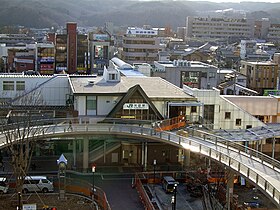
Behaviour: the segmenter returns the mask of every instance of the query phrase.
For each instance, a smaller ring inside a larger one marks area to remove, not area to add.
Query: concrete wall
[[[114,96],[98,96],[97,99],[97,115],[108,115],[109,113],[116,105],[121,98],[122,97]]]
[[[264,126],[264,123],[259,120],[245,110],[241,108],[226,98],[226,96],[220,96],[220,91],[216,89],[210,90],[204,90],[194,89],[184,86],[184,91],[193,94],[200,101],[205,105],[214,105],[214,129],[246,129],[246,126],[250,126],[249,125],[253,127]],[[225,119],[225,114],[226,112],[230,112],[230,119]],[[237,125],[236,123],[236,119],[241,119],[241,125]]]
[[[65,106],[67,98],[66,99],[67,94],[70,94],[70,88],[68,80],[68,76],[56,76],[58,77],[52,76],[9,76],[5,75],[0,77],[0,98],[13,98],[27,94],[25,93],[32,94],[39,93],[44,105],[57,106]],[[14,90],[3,91],[3,81],[14,81]],[[25,91],[16,91],[16,81],[25,81]],[[33,91],[29,93],[32,89]]]

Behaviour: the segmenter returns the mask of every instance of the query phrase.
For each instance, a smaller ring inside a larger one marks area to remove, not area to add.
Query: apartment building
[[[209,89],[217,86],[217,80],[218,82],[217,73],[217,67],[210,65],[197,61],[177,60],[172,61],[154,61],[155,68],[153,76],[163,78],[175,85],[182,88],[184,84],[193,88],[205,89]]]
[[[136,63],[147,63],[152,64],[157,58],[158,51],[160,50],[160,39],[158,36],[158,31],[153,29],[147,28],[141,28],[129,27],[126,33],[123,37],[123,50],[121,54],[122,60],[123,60],[131,64]]]
[[[241,66],[240,70],[242,74],[246,75],[247,79],[247,87],[256,91],[263,95],[265,89],[276,89],[278,85],[277,86],[278,77],[278,73],[279,67],[278,69],[278,64],[269,61],[257,62],[241,61]]]
[[[205,17],[198,17],[188,16],[186,22],[186,37],[190,38],[194,37],[210,39],[222,39],[235,38],[239,39],[246,38],[250,38],[254,36],[254,21],[249,19],[243,18],[227,18]]]
[[[271,24],[268,30],[267,39],[270,40],[280,40],[280,24]]]

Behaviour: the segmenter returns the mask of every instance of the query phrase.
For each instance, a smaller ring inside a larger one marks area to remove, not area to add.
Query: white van
[[[29,192],[40,191],[45,193],[49,192],[53,192],[54,190],[53,184],[52,182],[48,180],[46,176],[28,176],[24,178],[26,179],[25,180],[23,186],[23,192],[25,193]]]
[[[0,194],[5,193],[7,193],[9,188],[9,186],[7,182],[7,179],[4,177],[0,177]]]

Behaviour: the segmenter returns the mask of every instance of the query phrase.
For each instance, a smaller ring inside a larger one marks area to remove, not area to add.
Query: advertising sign
[[[126,110],[147,110],[149,109],[149,105],[146,103],[126,103],[123,105],[123,109]]]
[[[37,210],[36,204],[23,204],[22,206],[22,210]]]
[[[106,34],[93,34],[93,40],[100,41],[105,41],[109,40],[109,36]]]

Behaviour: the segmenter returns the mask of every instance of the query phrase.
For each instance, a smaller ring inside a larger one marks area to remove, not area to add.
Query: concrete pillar
[[[104,152],[103,156],[104,158],[103,162],[106,163],[106,140],[104,140]]]
[[[77,154],[76,149],[76,139],[74,139],[72,143],[73,145],[73,167],[77,168],[76,167],[76,163],[77,159],[76,152]]]
[[[85,171],[86,172],[88,168],[89,160],[89,140],[88,138],[84,138],[83,143],[83,171]]]
[[[141,147],[141,165],[144,166],[144,158],[145,154],[144,145],[146,143],[142,142]]]
[[[35,144],[35,156],[40,156],[40,149],[38,145],[39,144]]]
[[[230,209],[231,205],[233,196],[234,182],[234,172],[230,170],[228,170],[227,173],[227,198],[226,196],[227,202],[227,210],[231,210],[231,207]]]
[[[81,154],[82,150],[82,141],[84,140],[80,139],[78,141],[79,147],[79,151]]]
[[[275,156],[275,137],[273,137],[272,150],[272,158],[276,157]]]
[[[144,161],[144,171],[147,171],[147,163],[148,149],[148,145],[146,141],[145,144],[145,148]]]
[[[185,148],[184,162],[184,168],[186,168],[190,166],[190,150],[186,149]]]

